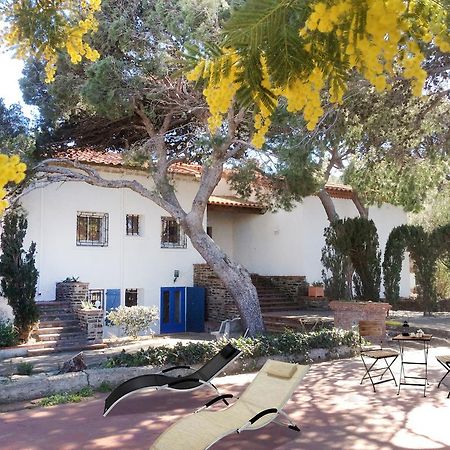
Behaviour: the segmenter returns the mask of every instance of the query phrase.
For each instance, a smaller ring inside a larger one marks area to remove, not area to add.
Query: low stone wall
[[[57,282],[56,285],[56,301],[68,301],[74,311],[81,308],[81,302],[87,298],[88,293],[89,283],[81,282]]]
[[[206,315],[205,320],[220,321],[238,316],[239,313],[235,303],[231,296],[221,281],[207,264],[194,264],[194,277],[193,282],[194,286],[203,287],[206,289]]]
[[[312,310],[316,309],[317,310],[330,310],[329,304],[329,300],[325,297],[319,297],[315,298],[303,296],[300,296],[297,301],[297,303],[300,309]]]
[[[90,310],[76,309],[75,312],[80,322],[80,325],[86,333],[87,340],[89,344],[101,343],[103,336],[103,311],[96,309]]]
[[[331,301],[329,305],[334,315],[334,326],[341,329],[350,330],[354,327],[358,327],[359,320],[369,320],[378,321],[383,324],[383,332],[382,336],[386,336],[385,320],[391,305],[387,303],[375,302],[355,302]]]
[[[308,289],[308,284],[304,276],[268,276],[268,277],[273,285],[288,297],[294,301],[297,301],[299,297],[307,295]]]

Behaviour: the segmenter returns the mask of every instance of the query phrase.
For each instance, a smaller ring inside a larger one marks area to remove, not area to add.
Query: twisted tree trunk
[[[248,334],[252,336],[264,331],[264,323],[262,317],[258,296],[248,271],[242,266],[232,261],[208,235],[201,225],[195,223],[188,219],[181,222],[186,233],[189,237],[194,247],[220,279],[223,283],[236,303],[245,329],[248,329]]]

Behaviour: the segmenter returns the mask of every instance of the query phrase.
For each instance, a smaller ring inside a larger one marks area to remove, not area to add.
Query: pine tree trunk
[[[208,235],[200,224],[188,220],[182,222],[183,228],[191,240],[193,246],[199,253],[210,267],[221,280],[236,303],[245,329],[247,329],[250,336],[261,333],[265,330],[258,297],[256,289],[253,284],[249,273],[244,267],[232,261]]]

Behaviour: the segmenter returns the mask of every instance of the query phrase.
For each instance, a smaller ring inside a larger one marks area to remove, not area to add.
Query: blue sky
[[[12,52],[0,51],[0,66],[1,70],[0,83],[0,95],[4,100],[5,104],[8,106],[14,103],[21,103],[24,112],[28,117],[32,118],[34,108],[24,104],[19,85],[19,80],[22,76],[23,62],[14,58]]]

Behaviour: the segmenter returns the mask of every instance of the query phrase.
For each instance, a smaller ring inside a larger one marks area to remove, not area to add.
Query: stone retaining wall
[[[103,333],[103,311],[96,309],[90,310],[76,309],[75,312],[80,322],[80,325],[86,333],[86,336],[88,344],[102,343]]]
[[[288,297],[296,302],[299,297],[307,295],[308,289],[308,284],[304,276],[269,276],[267,277],[273,285]]]
[[[194,264],[194,277],[193,282],[194,286],[204,287],[206,290],[206,316],[204,320],[221,321],[239,316],[239,313],[236,304],[222,282],[207,264]]]

